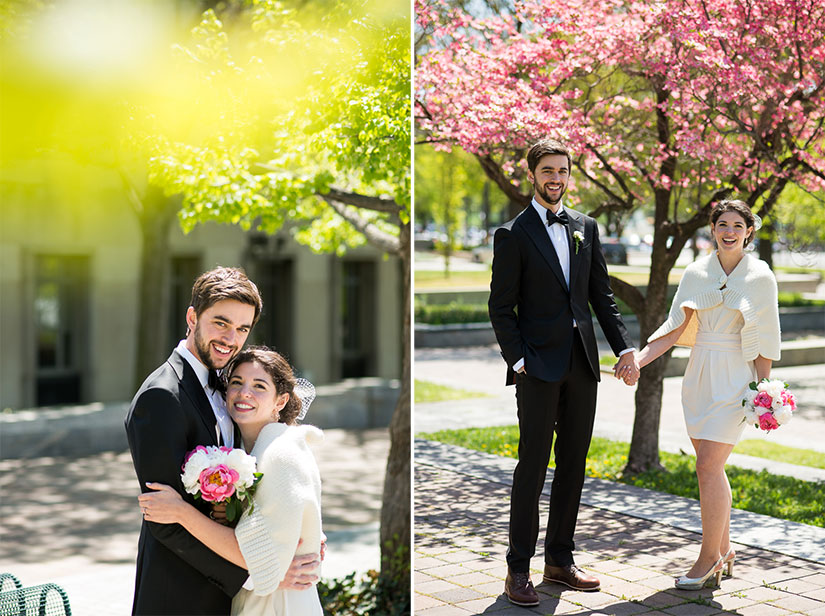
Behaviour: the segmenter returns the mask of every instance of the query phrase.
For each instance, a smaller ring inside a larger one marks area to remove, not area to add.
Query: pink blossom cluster
[[[416,14],[424,51],[418,58],[415,81],[417,127],[435,144],[460,146],[468,152],[484,154],[522,149],[539,137],[549,135],[565,139],[587,168],[598,169],[632,193],[639,184],[668,191],[701,185],[709,191],[732,184],[742,191],[753,191],[767,178],[787,178],[815,191],[825,187],[825,2],[801,3],[781,0],[747,3],[736,0],[530,0],[516,3],[514,13],[477,19],[443,0],[416,0]]]

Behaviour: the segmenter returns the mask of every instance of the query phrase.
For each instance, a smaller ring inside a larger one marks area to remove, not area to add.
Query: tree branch
[[[632,309],[634,313],[638,315],[644,312],[645,297],[635,286],[610,274],[610,284],[616,296],[623,300]]]
[[[632,194],[620,173],[618,173],[608,161],[606,157],[596,150],[592,145],[588,144],[587,149],[591,151],[599,160],[603,164],[605,169],[614,177],[625,195]]]
[[[500,189],[508,198],[512,202],[522,204],[524,207],[530,203],[531,194],[524,195],[510,180],[503,172],[499,164],[489,154],[485,155],[475,154],[476,157],[486,174]]]
[[[400,212],[400,208],[393,199],[382,197],[375,197],[342,191],[334,188],[330,188],[328,193],[321,196],[349,205],[364,209],[380,212],[393,214],[397,216]]]
[[[401,247],[399,238],[391,235],[378,228],[375,224],[363,218],[358,212],[348,208],[345,204],[332,198],[328,195],[319,195],[318,196],[325,200],[338,214],[365,236],[368,242],[382,251],[393,254],[399,254],[400,248]]]
[[[139,195],[133,183],[126,172],[121,167],[117,167],[117,171],[120,177],[128,199],[139,219],[143,218],[145,211],[145,207],[143,201]]]

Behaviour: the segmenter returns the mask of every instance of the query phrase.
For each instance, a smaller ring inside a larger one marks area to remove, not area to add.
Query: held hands
[[[618,360],[613,369],[615,377],[624,381],[629,386],[635,385],[639,378],[640,374],[640,367],[635,350],[622,355]]]
[[[155,491],[141,494],[138,498],[144,520],[161,524],[178,523],[182,520],[185,509],[187,505],[183,500],[178,492],[168,485],[147,481],[146,486]]]

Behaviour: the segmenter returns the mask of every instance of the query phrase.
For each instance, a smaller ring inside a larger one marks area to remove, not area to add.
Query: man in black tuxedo
[[[615,368],[616,376],[633,383],[639,372],[634,349],[614,300],[595,220],[561,205],[572,167],[569,152],[563,144],[550,138],[536,143],[528,154],[528,178],[535,187],[531,205],[495,232],[489,315],[507,367],[507,385],[515,384],[520,434],[518,457],[512,488],[505,592],[511,602],[528,607],[540,603],[529,576],[530,559],[534,555],[539,527],[538,507],[555,432],[555,468],[545,540],[544,582],[559,582],[578,590],[598,590],[601,582],[576,566],[573,559],[574,534],[595,412],[597,386],[600,376],[597,346],[589,308],[590,304],[614,353],[620,358]]]
[[[191,305],[186,312],[187,334],[164,364],[147,377],[132,401],[125,424],[135,470],[143,492],[149,491],[145,482],[158,482],[173,486],[187,501],[209,516],[215,513],[206,501],[196,500],[184,490],[180,475],[185,454],[199,445],[241,446],[235,427],[226,410],[217,374],[242,347],[262,308],[262,302],[257,288],[240,269],[220,267],[203,274],[194,282]],[[178,524],[159,524],[144,521],[140,533],[133,615],[229,615],[231,600],[248,578],[247,571],[225,560],[202,544]],[[300,574],[302,565],[313,567],[312,558],[296,557],[289,569],[287,587],[303,588],[312,580]]]

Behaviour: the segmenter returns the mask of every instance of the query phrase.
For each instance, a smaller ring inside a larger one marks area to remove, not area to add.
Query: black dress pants
[[[528,572],[531,557],[535,554],[539,525],[539,499],[543,488],[555,431],[555,463],[545,539],[545,563],[558,566],[573,564],[574,534],[584,479],[586,460],[593,429],[597,388],[597,381],[587,360],[580,335],[576,332],[567,373],[559,382],[548,382],[523,374],[517,374],[516,393],[520,434],[517,465],[513,477],[509,531],[508,565],[513,572]]]

